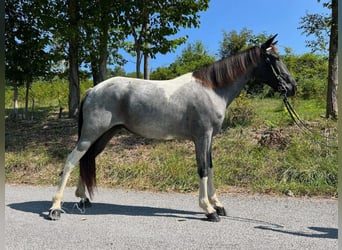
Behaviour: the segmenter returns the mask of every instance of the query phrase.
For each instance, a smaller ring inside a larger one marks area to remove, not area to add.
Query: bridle
[[[286,83],[285,81],[278,72],[272,64],[266,53],[265,63],[271,68],[271,69],[278,82],[278,91],[283,97],[283,102],[287,110],[295,124],[299,127],[304,130],[309,130],[309,129],[298,115],[288,100],[287,96],[287,92]]]
[[[285,80],[281,77],[281,75],[275,68],[272,64],[268,56],[267,52],[266,51],[266,56],[265,61],[267,65],[269,65],[272,71],[278,82],[278,88],[277,90],[282,94],[280,95],[286,96],[287,92],[286,84]]]
[[[266,57],[265,61],[270,67],[272,71],[278,82],[278,89],[279,93],[283,96],[283,102],[291,118],[298,127],[304,132],[311,135],[313,140],[317,143],[326,147],[336,148],[337,147],[327,145],[327,144],[322,142],[318,140],[314,136],[314,131],[311,130],[304,122],[299,116],[292,106],[288,100],[287,96],[287,92],[286,83],[285,81],[278,72],[272,64],[266,53]]]

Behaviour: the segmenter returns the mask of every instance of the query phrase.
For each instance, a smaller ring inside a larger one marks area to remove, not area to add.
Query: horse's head
[[[277,52],[277,48],[275,46],[276,42],[272,42],[277,35],[275,35],[260,46],[261,52],[261,60],[254,71],[254,77],[259,80],[271,86],[274,90],[279,92],[284,95],[288,96],[292,96],[296,93],[297,87],[297,83],[291,75],[287,68],[280,58]]]

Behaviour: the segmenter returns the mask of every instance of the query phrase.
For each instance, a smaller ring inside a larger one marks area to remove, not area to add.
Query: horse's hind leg
[[[118,129],[122,127],[119,125],[113,127],[101,135],[92,145],[88,150],[87,154],[89,154],[86,160],[88,163],[92,160],[95,165],[95,160],[96,156],[102,152],[107,144]],[[78,202],[79,207],[84,208],[91,207],[91,204],[89,200],[86,195],[86,191],[84,179],[83,181],[81,175],[82,166],[82,162],[80,162],[80,174],[76,191],[75,192],[76,197],[82,198],[81,199],[79,203]]]
[[[90,207],[91,207],[91,203],[86,195],[85,190],[85,185],[82,180],[80,176],[78,182],[78,184],[75,193],[76,197],[82,198],[81,199],[79,203],[78,202],[79,207],[85,208]]]
[[[68,179],[72,171],[78,162],[86,152],[90,145],[90,143],[83,143],[83,146],[81,151],[79,148],[79,144],[75,148],[68,156],[65,165],[63,172],[62,178],[59,184],[57,191],[53,197],[52,204],[51,208],[50,208],[48,217],[52,220],[58,220],[62,211],[61,206],[61,202],[63,198],[64,189],[65,189],[67,182]]]

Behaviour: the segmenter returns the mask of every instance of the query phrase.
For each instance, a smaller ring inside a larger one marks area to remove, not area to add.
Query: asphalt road
[[[309,249],[320,250],[337,249],[337,218],[338,214],[337,205],[337,200],[257,196],[231,194],[221,195],[221,200],[225,206],[228,216],[222,217],[219,223],[208,222],[204,220],[205,216],[198,207],[197,194],[183,194],[142,192],[108,189],[99,189],[94,198],[92,207],[81,212],[73,205],[78,201],[74,196],[74,188],[66,189],[63,207],[65,212],[59,221],[51,221],[47,219],[47,212],[51,204],[51,199],[56,187],[38,187],[5,185],[5,222],[5,245],[6,249],[134,249],[234,249]]]

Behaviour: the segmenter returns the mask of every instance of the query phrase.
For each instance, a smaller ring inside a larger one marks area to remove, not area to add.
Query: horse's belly
[[[158,120],[144,119],[135,120],[135,122],[130,124],[126,124],[127,129],[134,133],[142,136],[146,138],[166,140],[179,139],[184,139],[187,137],[184,133],[184,128],[174,125],[178,124],[175,120],[172,124],[168,119],[159,118]]]

